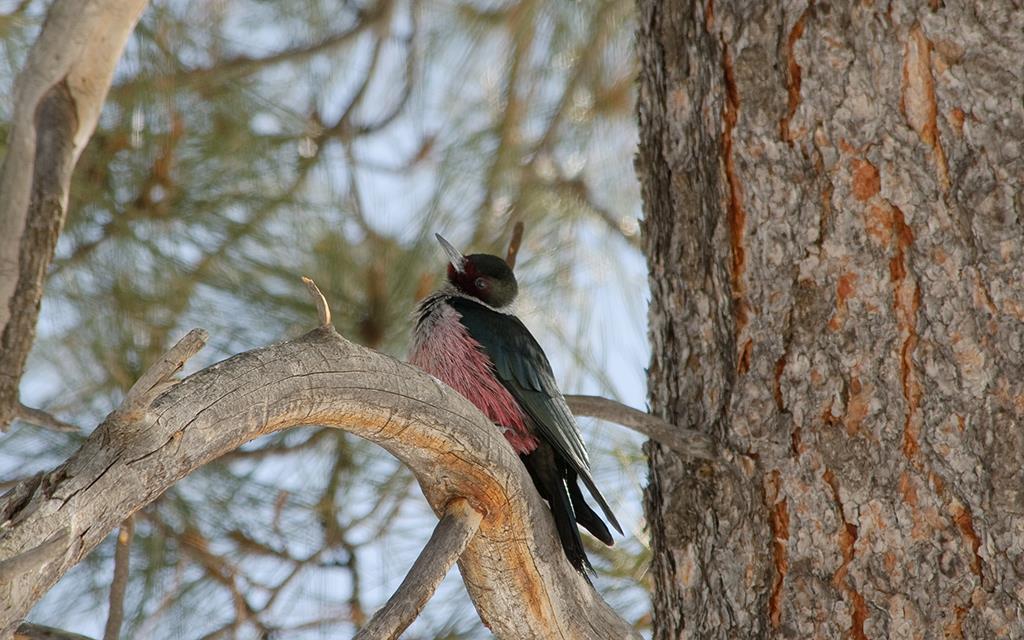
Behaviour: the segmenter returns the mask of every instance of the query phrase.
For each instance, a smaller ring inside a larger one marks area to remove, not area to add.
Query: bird
[[[622,528],[593,480],[589,458],[577,423],[557,385],[549,360],[531,332],[510,308],[518,293],[518,284],[512,268],[500,257],[487,254],[464,255],[439,234],[434,234],[449,258],[446,281],[435,291],[421,300],[416,309],[409,361],[463,395],[501,430],[524,464],[540,496],[548,502],[562,547],[570,564],[589,581],[588,572],[593,573],[577,524],[610,547],[615,543],[606,524],[585,500],[578,482],[584,484],[611,525],[622,535]]]

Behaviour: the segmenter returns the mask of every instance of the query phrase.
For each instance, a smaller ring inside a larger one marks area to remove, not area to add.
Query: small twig
[[[707,434],[691,429],[676,426],[660,418],[609,399],[597,396],[579,395],[566,395],[565,399],[574,414],[610,421],[629,428],[667,446],[684,457],[708,460],[716,460],[720,458],[715,443]]]
[[[29,478],[31,476],[17,476],[6,479],[0,479],[0,495],[4,494],[10,489],[18,485]]]
[[[131,541],[134,533],[134,517],[128,517],[122,524],[118,534],[114,560],[114,572],[109,595],[109,611],[103,638],[105,640],[119,640],[124,614],[124,598],[128,582]]]
[[[118,411],[121,415],[130,415],[149,406],[155,398],[173,384],[171,377],[182,368],[187,361],[205,346],[208,336],[205,330],[196,328],[192,330],[180,340],[143,374],[127,393],[121,407]]]
[[[15,413],[14,417],[30,424],[55,431],[69,433],[80,433],[80,428],[75,425],[65,422],[46,412],[35,408],[29,407],[19,402],[15,408]]]
[[[0,564],[0,584],[8,584],[23,573],[36,570],[53,559],[48,559],[53,549],[67,544],[70,533],[70,528],[65,527],[43,543],[25,552],[4,561]]]
[[[458,498],[448,503],[444,515],[436,527],[430,539],[397,590],[383,607],[375,613],[370,622],[357,633],[354,640],[396,639],[412,622],[432,595],[453,564],[457,561],[478,529],[483,516],[464,499]]]
[[[17,629],[14,635],[14,640],[92,640],[92,638],[57,628],[29,623],[23,623]]]
[[[517,221],[514,226],[511,239],[508,247],[506,261],[511,268],[515,267],[517,257],[521,244],[525,227],[523,221]]]
[[[332,320],[331,311],[325,297],[311,278],[303,276],[302,280],[306,285],[311,295],[316,302],[319,320],[322,327],[326,327],[332,325]]]

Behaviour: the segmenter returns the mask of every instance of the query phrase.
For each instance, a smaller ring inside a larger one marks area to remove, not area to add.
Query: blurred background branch
[[[74,171],[67,221],[48,274],[36,340],[21,389],[21,400],[62,424],[93,425],[119,404],[134,380],[190,326],[204,326],[214,338],[195,366],[306,330],[310,303],[295,278],[309,274],[332,302],[338,331],[376,349],[401,357],[407,348],[412,306],[445,274],[432,234],[439,231],[467,250],[506,254],[516,221],[527,227],[515,262],[523,293],[520,314],[542,341],[566,391],[612,397],[643,408],[647,349],[644,316],[646,269],[637,249],[639,194],[631,166],[636,137],[633,108],[633,3],[626,0],[553,1],[299,0],[293,2],[154,0],[129,41],[95,133]],[[435,520],[407,469],[363,440],[314,426],[254,440],[176,485],[136,516],[121,638],[251,638],[277,634],[293,638],[351,636],[387,600],[426,541]],[[640,506],[641,439],[600,423],[583,421],[597,476],[631,535],[610,549],[590,548],[599,573],[594,582],[615,609],[643,630],[649,628],[645,535]],[[64,579],[34,610],[30,619],[100,638],[106,620],[116,543],[113,536]],[[37,427],[24,417],[0,440],[0,487],[56,464],[76,449],[86,434]],[[474,638],[487,636],[457,577],[446,580],[407,633],[407,638]],[[42,23],[48,2],[0,2],[0,89],[8,94]],[[1,103],[0,149],[6,150],[12,107]]]

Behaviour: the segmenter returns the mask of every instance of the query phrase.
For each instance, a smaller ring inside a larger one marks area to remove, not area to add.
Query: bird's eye
[[[488,288],[488,283],[486,279],[482,277],[480,277],[475,280],[475,284],[476,288],[480,290],[484,290]]]

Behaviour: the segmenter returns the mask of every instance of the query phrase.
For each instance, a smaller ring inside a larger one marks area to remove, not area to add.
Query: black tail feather
[[[596,486],[593,480],[588,473],[584,471],[579,474],[580,479],[584,482],[590,493],[598,503],[604,513],[608,519],[609,523],[617,530],[619,534],[624,535],[623,531],[615,516],[607,502]]]
[[[567,486],[576,521],[600,541],[609,546],[613,546],[614,542],[611,534],[605,523],[591,508],[586,502],[579,487],[577,475],[572,469],[565,468],[565,485]]]
[[[553,449],[543,441],[536,450],[522,458],[540,495],[548,501],[555,523],[561,544],[570,564],[588,579],[587,572],[594,572],[586,553],[576,523],[576,515],[566,485],[562,468],[556,459]]]

